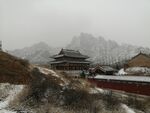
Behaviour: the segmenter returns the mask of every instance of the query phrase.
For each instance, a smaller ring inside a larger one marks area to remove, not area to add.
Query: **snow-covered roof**
[[[104,71],[106,72],[107,71],[115,71],[115,69],[109,66],[101,66],[100,68]]]
[[[58,58],[66,56],[68,57],[79,58],[83,58],[85,59],[90,58],[88,56],[84,55],[82,55],[79,51],[66,49],[62,49],[59,54],[52,56],[52,58]]]
[[[113,72],[117,70],[109,66],[103,66],[99,65],[93,68],[91,69],[95,71],[98,69],[99,69],[104,72]]]
[[[105,79],[110,80],[123,81],[131,81],[142,82],[146,82],[150,83],[150,77],[146,76],[125,76],[127,75],[123,76],[115,76],[101,75],[97,75],[97,77],[96,75],[94,79],[100,79],[107,80]]]
[[[150,58],[150,55],[145,53],[139,52],[141,53],[139,53],[135,56],[131,58],[131,60],[141,55],[145,56],[149,58]]]

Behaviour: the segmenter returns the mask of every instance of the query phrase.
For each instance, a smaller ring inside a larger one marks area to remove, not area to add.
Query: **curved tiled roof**
[[[78,58],[85,58],[85,59],[90,57],[86,56],[87,55],[82,55],[79,51],[66,49],[62,49],[59,54],[53,56],[52,58],[57,58],[65,56],[69,57]]]
[[[61,61],[51,61],[51,64],[55,64],[64,63],[72,63],[79,64],[77,63],[81,64],[79,63],[88,64],[91,62],[89,61],[84,60],[86,61],[73,61],[63,60]]]

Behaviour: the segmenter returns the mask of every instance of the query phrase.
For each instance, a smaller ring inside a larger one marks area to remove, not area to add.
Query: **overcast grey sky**
[[[72,37],[81,33],[81,32],[90,33],[97,37],[98,36],[102,36],[106,39],[114,40],[120,43],[126,43],[148,47],[150,47],[150,0],[0,0],[0,40],[2,40],[5,48],[8,49],[22,48],[26,46],[29,46],[40,41],[46,42],[52,46],[63,46],[69,43]]]

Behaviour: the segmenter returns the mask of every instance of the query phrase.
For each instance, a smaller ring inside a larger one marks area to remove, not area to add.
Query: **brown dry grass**
[[[23,60],[13,56],[7,53],[0,51],[0,76],[1,74],[0,78],[0,82],[3,83],[7,83],[5,82],[16,84],[25,84],[29,82],[31,78],[30,74],[30,70],[29,63],[27,60]]]
[[[48,75],[50,76],[45,76],[41,73],[40,73],[38,69],[34,69],[32,73],[32,74],[36,76],[36,79],[33,80],[30,85],[25,88],[10,104],[11,108],[19,110],[26,109],[34,111],[36,111],[36,113],[52,113],[52,111],[55,113],[62,113],[62,111],[65,113],[109,113],[112,109],[117,112],[114,113],[120,113],[122,112],[118,112],[116,111],[120,111],[117,107],[117,101],[111,101],[109,100],[111,96],[112,95],[107,95],[105,98],[105,95],[91,94],[89,93],[89,89],[93,87],[90,83],[83,79],[76,78],[72,78],[67,75],[61,73],[58,78],[54,76]],[[64,79],[67,83],[68,84],[63,84],[65,86],[59,85],[63,83]],[[108,109],[107,106],[113,106]],[[112,102],[111,105],[107,103]]]

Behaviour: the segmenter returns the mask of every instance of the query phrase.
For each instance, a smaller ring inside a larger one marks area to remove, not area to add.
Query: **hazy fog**
[[[96,36],[102,36],[107,39],[115,40],[118,42],[150,47],[150,0],[0,0],[0,38],[3,42],[5,49],[10,49],[21,48],[31,45],[40,41],[48,42],[47,43],[52,46],[63,46],[69,43],[72,37],[80,34],[80,32],[90,33]]]

